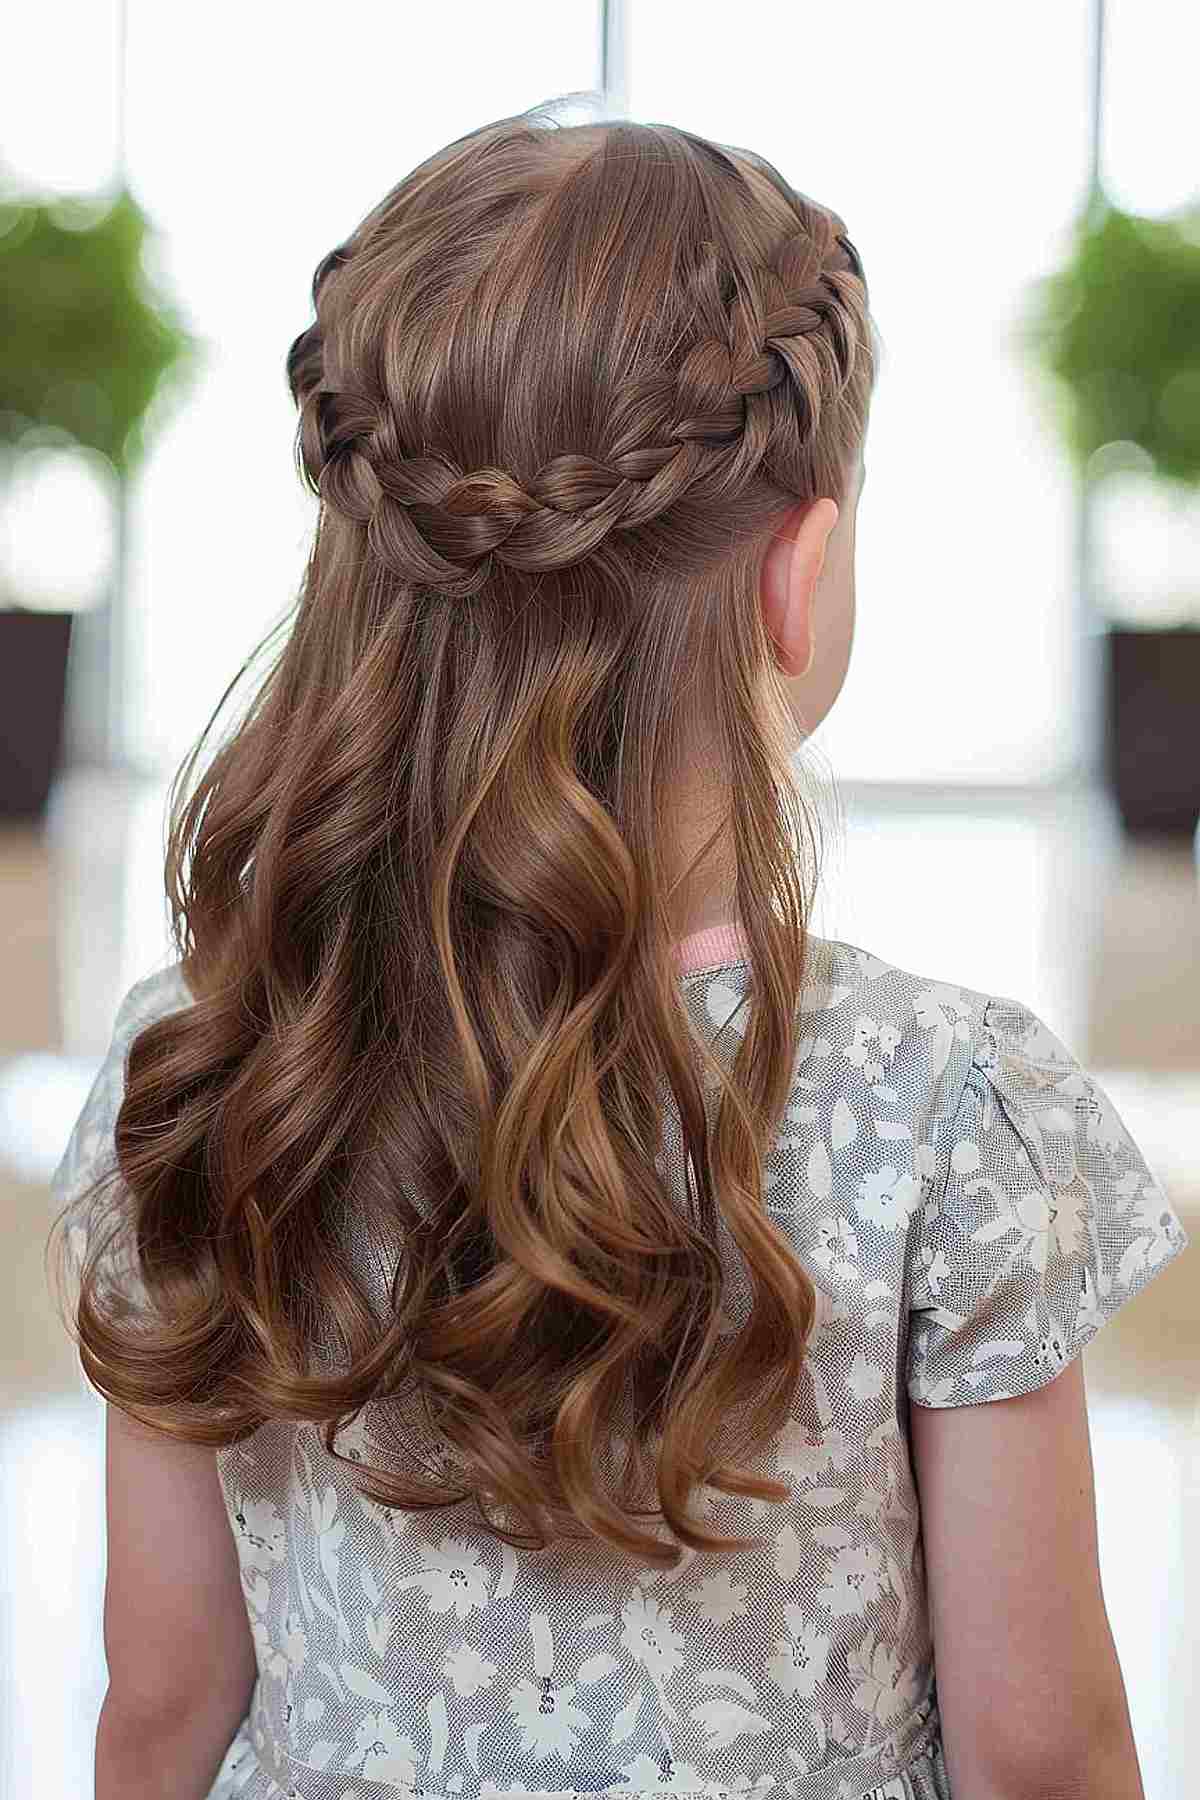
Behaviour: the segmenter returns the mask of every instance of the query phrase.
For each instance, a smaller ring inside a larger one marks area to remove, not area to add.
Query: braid
[[[630,531],[665,512],[681,495],[703,483],[714,502],[751,474],[767,453],[780,410],[760,399],[787,385],[792,391],[788,417],[800,447],[818,432],[825,398],[835,398],[852,376],[856,351],[850,290],[863,281],[858,258],[835,215],[825,213],[829,234],[823,243],[804,231],[786,239],[762,273],[761,293],[734,295],[724,338],[709,337],[691,347],[677,373],[648,374],[626,385],[610,413],[610,450],[601,458],[566,452],[545,463],[525,486],[497,467],[466,471],[442,454],[405,455],[391,413],[354,386],[330,386],[318,323],[297,339],[289,356],[289,378],[301,411],[299,442],[302,463],[321,499],[340,514],[365,526],[368,549],[380,562],[409,582],[465,598],[485,586],[494,560],[527,573],[568,567],[586,558],[614,530]],[[722,290],[716,246],[710,244],[697,278],[711,298]],[[346,258],[335,251],[318,272],[317,286]]]

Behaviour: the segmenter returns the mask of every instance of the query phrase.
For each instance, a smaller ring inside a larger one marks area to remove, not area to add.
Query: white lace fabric
[[[1026,1393],[1048,1382],[1189,1242],[1169,1199],[1101,1087],[1046,1025],[1023,1003],[916,975],[844,942],[813,938],[793,1094],[764,1175],[764,1204],[815,1281],[819,1312],[791,1422],[759,1466],[792,1489],[779,1504],[703,1491],[697,1505],[719,1531],[761,1538],[749,1552],[685,1555],[674,1571],[642,1567],[602,1547],[571,1544],[521,1552],[480,1530],[468,1505],[412,1515],[366,1502],[311,1428],[274,1423],[217,1455],[259,1666],[253,1702],[211,1790],[210,1800],[368,1800],[399,1793],[472,1800],[501,1796],[789,1794],[795,1800],[951,1800],[942,1751],[917,1499],[908,1452],[907,1407],[975,1404]],[[128,1044],[149,1019],[190,1004],[179,970],[170,967],[137,984],[122,1003],[109,1051],[53,1180],[60,1204],[72,1203],[76,1251],[88,1240],[83,1185],[111,1160]],[[715,936],[721,962],[681,966],[680,980],[695,1027],[731,1050],[745,1025],[748,967],[734,937]],[[749,1300],[739,1251],[722,1226],[730,1326],[741,1323]],[[368,1408],[339,1448],[383,1461]],[[662,1166],[683,1197],[678,1117],[668,1120]],[[112,1276],[137,1294],[136,1271],[114,1265]]]

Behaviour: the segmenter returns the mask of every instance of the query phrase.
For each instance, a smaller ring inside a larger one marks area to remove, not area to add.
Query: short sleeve
[[[61,1240],[61,1271],[73,1316],[80,1278],[88,1256],[95,1250],[102,1278],[136,1307],[145,1297],[122,1208],[123,1196],[115,1150],[115,1124],[124,1095],[127,1058],[132,1043],[144,1027],[156,1019],[191,1004],[191,996],[177,964],[135,983],[120,1003],[107,1050],[51,1180]]]
[[[933,1198],[913,1219],[909,1249],[907,1387],[910,1399],[928,1407],[947,1407],[1017,1396],[1049,1383],[1111,1318],[1190,1242],[1166,1194],[1101,1086],[1035,1013],[1017,1000],[986,1001],[957,1108],[941,1127]]]

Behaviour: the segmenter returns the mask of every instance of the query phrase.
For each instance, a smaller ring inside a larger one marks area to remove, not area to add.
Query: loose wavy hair
[[[128,1050],[109,1231],[90,1245],[71,1318],[87,1378],[114,1404],[179,1439],[228,1446],[273,1418],[312,1423],[380,1504],[418,1510],[473,1499],[485,1528],[515,1545],[583,1535],[655,1564],[757,1541],[710,1535],[687,1508],[696,1485],[779,1500],[790,1490],[746,1467],[789,1418],[815,1314],[815,1287],[762,1203],[762,1167],[792,1086],[806,966],[812,820],[794,780],[795,729],[757,600],[771,528],[797,503],[845,495],[865,430],[876,346],[860,260],[837,215],[792,189],[764,159],[659,123],[560,123],[549,106],[492,123],[449,144],[400,181],[314,273],[314,318],[287,352],[300,474],[320,504],[291,626],[244,715],[200,771],[217,710],[172,787],[166,871],[173,935],[191,1003],[143,1027]],[[672,810],[703,718],[724,777],[722,822],[685,876],[721,841],[731,847],[749,966],[745,1032],[730,1062],[691,1025],[676,963]],[[405,1400],[453,1450],[461,1481],[342,1456],[335,1439],[366,1407],[397,1440]],[[749,1274],[754,1304],[742,1329],[728,1332],[719,1221],[725,1221]],[[124,1232],[143,1285],[138,1306],[103,1278],[105,1254]],[[660,1167],[667,1111],[676,1116],[687,1170],[682,1197]],[[377,1292],[356,1249],[363,1232],[392,1248]],[[638,1526],[648,1512],[667,1520],[673,1541]]]

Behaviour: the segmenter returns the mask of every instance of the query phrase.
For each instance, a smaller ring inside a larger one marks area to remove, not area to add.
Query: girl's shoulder
[[[881,1109],[907,1101],[938,1115],[953,1107],[972,1061],[984,1048],[989,1010],[1001,1004],[1018,1012],[1021,1022],[1041,1023],[1019,1000],[1001,1000],[987,991],[959,981],[901,966],[854,942],[808,934],[806,974],[800,1002],[801,1023],[796,1080],[801,1098],[842,1089],[851,1076]],[[740,1037],[744,1032],[751,966],[745,958],[693,971],[686,976],[691,1002],[719,1030]]]
[[[139,1029],[158,1018],[192,1005],[195,999],[185,979],[182,962],[172,961],[138,979],[123,995],[114,1024],[114,1035],[118,1034],[122,1025]]]
[[[75,1196],[96,1178],[100,1171],[114,1162],[113,1131],[124,1093],[127,1060],[132,1044],[142,1030],[157,1020],[192,1004],[192,996],[177,962],[143,976],[122,994],[110,1031],[108,1046],[93,1073],[91,1086],[51,1181],[52,1189],[64,1200]]]

